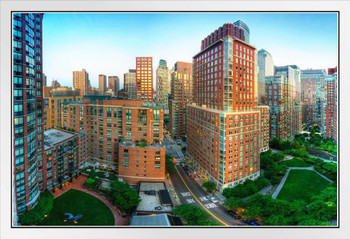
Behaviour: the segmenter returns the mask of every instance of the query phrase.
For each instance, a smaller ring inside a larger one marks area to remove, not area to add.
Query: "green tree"
[[[184,204],[177,207],[173,210],[173,214],[181,216],[187,223],[189,225],[208,225],[208,223],[210,216],[209,214],[203,211],[198,207],[194,205],[188,204]]]
[[[241,214],[243,219],[250,220],[254,220],[262,214],[263,209],[260,207],[256,205],[252,205],[254,206],[248,206],[246,210],[244,210]]]
[[[136,190],[132,189],[127,183],[118,181],[117,181],[110,183],[111,189],[112,203],[118,207],[118,208],[123,210],[127,213],[131,213],[133,209],[133,208],[137,207],[141,200]]]
[[[207,181],[203,183],[202,186],[202,187],[206,188],[208,192],[213,192],[216,188],[216,186],[214,182],[210,181]]]
[[[293,222],[291,218],[283,216],[284,215],[278,215],[274,214],[267,217],[262,221],[262,223],[268,225],[293,225]]]
[[[173,159],[170,155],[166,155],[165,166],[166,166],[165,171],[167,173],[171,173],[175,172],[175,165],[173,161]]]
[[[332,224],[330,222],[326,221],[321,221],[316,219],[308,218],[310,219],[306,219],[298,223],[299,226],[331,226]]]
[[[224,204],[225,206],[231,210],[235,210],[234,211],[238,209],[238,208],[242,208],[246,206],[246,204],[241,198],[231,197],[229,198],[227,198]]]

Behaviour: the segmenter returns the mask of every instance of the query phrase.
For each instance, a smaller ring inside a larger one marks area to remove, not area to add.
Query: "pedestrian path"
[[[73,189],[81,191],[89,194],[97,198],[106,204],[114,215],[115,223],[114,225],[128,225],[128,224],[130,220],[130,216],[128,216],[122,217],[119,213],[116,207],[108,200],[102,196],[94,192],[82,187],[82,184],[86,182],[87,177],[84,175],[80,175],[77,179],[65,187],[53,193],[55,199],[71,189]]]
[[[279,193],[283,187],[284,184],[289,174],[290,170],[310,170],[315,172],[323,178],[332,183],[333,181],[328,178],[317,171],[315,170],[313,166],[309,167],[289,167],[287,170],[285,175],[276,189],[272,196],[273,199],[276,199]]]

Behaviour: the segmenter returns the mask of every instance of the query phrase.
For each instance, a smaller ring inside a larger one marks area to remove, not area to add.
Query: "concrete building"
[[[136,98],[146,102],[153,102],[153,74],[152,57],[136,57]]]
[[[54,89],[50,87],[43,87],[44,96],[44,129],[47,130],[53,128],[58,128],[63,127],[61,120],[61,113],[62,103],[67,102],[81,100],[80,92],[73,90],[69,87],[62,87]]]
[[[61,87],[60,83],[56,80],[53,80],[51,85],[53,89]]]
[[[42,88],[43,83],[42,60],[42,29],[43,13],[13,13],[13,48],[11,49],[13,54],[13,66],[12,70],[13,78],[13,104],[14,108],[13,117],[13,137],[12,145],[14,145],[13,152],[13,173],[12,177],[13,193],[13,224],[17,226],[18,220],[17,215],[29,210],[37,205],[40,193],[38,186],[38,177],[42,172],[40,165],[42,164],[44,147],[43,109],[44,105],[43,101]]]
[[[194,103],[188,105],[188,143],[187,157],[197,171],[205,176],[216,184],[220,191],[227,187],[233,187],[249,179],[256,179],[260,174],[259,156],[260,152],[260,111],[255,108],[255,52],[256,48],[245,41],[244,29],[233,24],[225,24],[203,40],[201,50],[193,59]]]
[[[325,133],[326,129],[326,124],[325,120],[326,116],[326,81],[325,83],[326,71],[323,69],[309,69],[305,70],[301,70],[301,74],[303,102],[304,109],[303,112],[307,118],[304,123],[311,124],[315,124],[319,126],[322,133]]]
[[[193,102],[193,86],[192,65],[191,63],[179,62],[175,62],[174,70],[171,76],[171,93],[169,103],[169,127],[172,137],[182,137],[186,135],[187,121],[187,117],[186,108],[187,104]]]
[[[54,129],[49,129],[44,132],[44,146],[43,163],[38,167],[42,168],[42,173],[39,177],[39,190],[52,190],[60,187],[65,186],[66,183],[71,181],[73,177],[76,177],[81,170],[79,167],[79,148],[78,133],[73,133],[62,130]]]
[[[129,72],[124,74],[124,88],[125,90],[128,94],[128,98],[131,99],[136,99],[136,70],[132,69],[129,69]]]
[[[327,95],[326,116],[326,137],[334,139],[337,143],[337,109],[338,105],[337,100],[337,90],[338,92],[337,85],[337,69],[335,68],[329,68],[328,71],[329,75],[326,76],[327,91]]]
[[[274,76],[274,65],[272,57],[270,53],[263,49],[262,49],[258,51],[258,105],[265,104],[265,78],[269,76]]]
[[[46,86],[47,86],[47,77],[44,73],[42,77],[43,77],[43,87]]]
[[[170,80],[170,76],[166,61],[164,60],[160,60],[159,65],[157,68],[156,73],[157,80],[156,83],[156,102],[163,108],[165,112],[169,112],[168,101],[169,96]]]
[[[119,81],[119,77],[117,76],[108,76],[108,89],[111,89],[113,91],[114,95],[117,95],[119,90],[120,90],[120,85],[119,87],[120,82]]]
[[[91,94],[92,87],[91,86],[89,78],[89,75],[85,69],[80,70],[82,71],[73,71],[73,89],[75,90],[79,90],[81,95],[87,95]]]
[[[107,89],[107,84],[106,75],[100,74],[99,77],[99,89],[103,94]]]
[[[64,127],[81,133],[79,141],[85,142],[86,150],[88,150],[80,156],[90,164],[99,167],[115,170],[124,181],[131,183],[136,183],[139,181],[160,181],[164,180],[165,174],[165,149],[162,145],[163,137],[163,110],[158,107],[150,105],[144,106],[141,100],[122,100],[114,99],[109,96],[84,96],[82,102],[74,102],[63,104],[64,110],[63,119]]]

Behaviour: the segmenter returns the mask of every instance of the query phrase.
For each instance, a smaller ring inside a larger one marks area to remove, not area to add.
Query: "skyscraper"
[[[186,127],[187,123],[186,110],[186,105],[193,102],[193,89],[192,68],[192,64],[183,62],[176,62],[174,68],[174,72],[172,73],[171,88],[171,94],[169,104],[169,125],[170,131],[173,137],[182,137],[186,135]]]
[[[43,114],[43,109],[42,82],[43,78],[42,39],[42,26],[43,14],[39,13],[28,13],[24,14],[18,13],[13,13],[13,72],[14,120],[14,145],[14,159],[13,163],[14,167],[13,183],[14,189],[13,201],[14,217],[14,224],[17,225],[17,215],[22,213],[34,207],[37,203],[40,194],[39,185],[40,177],[37,175],[42,173],[41,166],[42,162],[44,145],[43,124],[42,118]]]
[[[336,68],[329,68],[328,71],[329,74],[326,77],[327,91],[327,95],[326,116],[326,137],[329,138],[333,138],[337,143],[337,72],[336,74],[337,70]]]
[[[90,94],[92,89],[89,78],[89,75],[85,69],[80,70],[82,71],[73,71],[73,86],[74,90],[80,90],[80,94],[83,95],[88,95]]]
[[[117,76],[108,76],[108,89],[111,89],[114,93],[115,96],[117,96],[119,89],[120,91],[119,82],[119,77]]]
[[[246,42],[245,31],[242,27],[231,24],[225,24],[202,41],[201,51],[195,55],[193,60],[194,82],[194,103],[188,105],[188,142],[192,142],[188,146],[187,156],[195,169],[214,182],[221,191],[227,187],[233,187],[243,182],[247,179],[256,179],[260,174],[259,158],[260,150],[260,111],[255,109],[254,93],[255,85],[255,47]]]
[[[136,57],[136,98],[145,101],[152,102],[153,100],[153,74],[152,57]]]
[[[265,104],[265,78],[269,76],[273,76],[274,74],[274,65],[272,57],[270,53],[263,49],[262,49],[258,51],[258,69],[259,67],[258,76],[258,104]]]
[[[233,23],[233,25],[240,27],[242,30],[243,28],[244,34],[244,38],[243,40],[248,43],[250,42],[250,32],[249,28],[246,23],[241,20],[239,20]]]
[[[103,93],[107,90],[106,83],[106,75],[100,74],[99,77],[99,90]]]
[[[124,74],[124,88],[128,95],[128,99],[136,99],[136,70],[132,69],[129,69],[129,72]]]
[[[43,86],[47,86],[47,77],[44,73],[43,76]]]
[[[60,83],[56,80],[53,80],[51,86],[52,84],[52,87],[53,89],[61,87]]]
[[[157,68],[156,73],[157,80],[156,85],[156,102],[163,108],[165,112],[168,112],[168,95],[170,84],[170,77],[169,72],[166,61],[164,60],[160,60],[159,65]]]

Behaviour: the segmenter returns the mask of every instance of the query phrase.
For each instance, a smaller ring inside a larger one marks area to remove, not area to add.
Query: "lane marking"
[[[229,225],[217,217],[204,206],[197,198],[192,192],[187,184],[184,180],[180,173],[179,172],[176,166],[175,168],[176,170],[181,179],[187,188],[194,198],[202,207],[204,209],[212,216],[218,221],[224,225],[226,226],[230,226]]]

